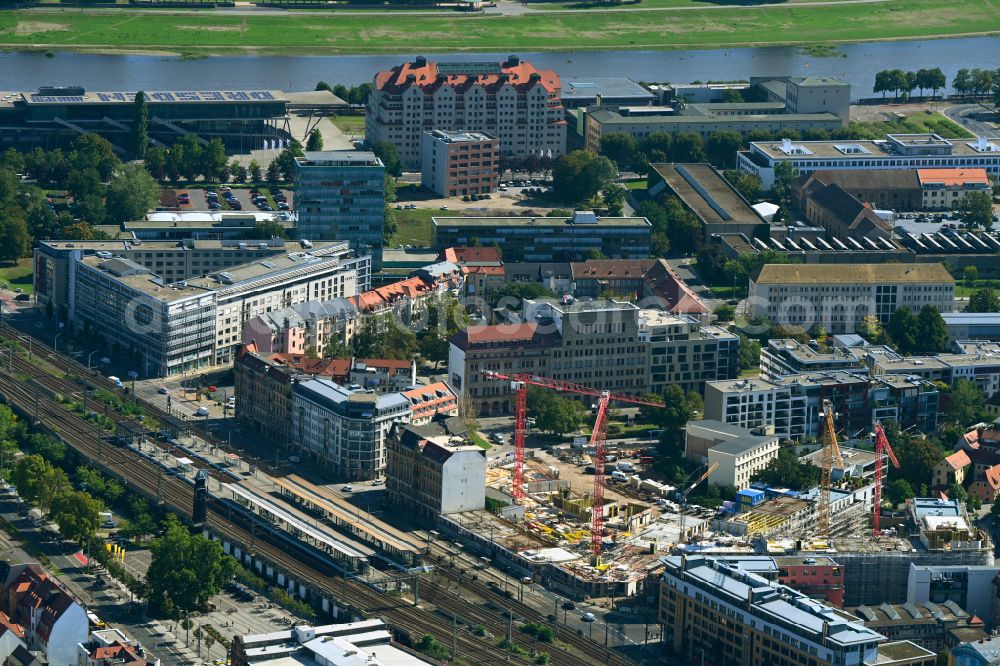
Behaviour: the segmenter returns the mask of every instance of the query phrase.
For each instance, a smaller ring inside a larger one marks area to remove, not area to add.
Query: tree
[[[392,315],[377,315],[368,317],[362,330],[355,338],[355,352],[358,357],[373,359],[411,359],[417,350],[418,346],[414,333],[397,322]]]
[[[965,195],[960,205],[960,210],[962,214],[963,223],[972,228],[981,226],[988,230],[993,226],[993,217],[992,198],[989,192],[972,192]]]
[[[96,194],[89,194],[76,201],[77,208],[76,213],[79,218],[91,224],[103,224],[107,216],[104,196]]]
[[[24,215],[22,211],[8,211],[0,217],[0,261],[14,261],[31,255],[32,239]]]
[[[683,438],[683,427],[703,409],[703,402],[700,395],[695,392],[685,393],[682,388],[676,385],[668,385],[660,398],[663,403],[663,407],[640,406],[640,415],[645,422],[653,423],[664,430],[661,442],[670,449],[680,444]],[[654,400],[659,396],[651,396]]]
[[[792,449],[788,448],[780,448],[777,457],[769,461],[765,468],[753,475],[752,479],[771,485],[785,487],[795,490],[803,490],[815,487],[820,482],[821,469],[813,464],[801,462]]]
[[[671,157],[674,162],[688,163],[693,162],[702,162],[706,160],[705,143],[700,134],[692,132],[682,132],[676,134],[673,138],[671,149]]]
[[[236,569],[236,562],[231,557],[224,555],[221,543],[207,538],[199,534],[193,535],[171,515],[164,523],[165,527],[162,536],[152,541],[150,548],[151,559],[146,578],[150,606],[177,617],[181,613],[198,609],[220,590],[222,585],[232,578]]]
[[[741,371],[759,369],[761,350],[761,344],[759,340],[749,338],[740,333],[740,352],[739,363]]]
[[[710,135],[705,146],[705,152],[710,163],[719,169],[735,167],[737,152],[743,147],[743,140],[739,133],[729,131],[715,132]]]
[[[145,214],[156,207],[160,201],[161,187],[143,166],[135,163],[131,163],[121,166],[107,187],[107,214],[110,221],[116,224],[144,218]]]
[[[310,152],[323,151],[323,138],[321,133],[318,128],[315,128],[309,133],[306,145],[305,150]]]
[[[953,80],[952,86],[957,94],[961,95],[965,95],[972,91],[972,81],[970,69],[963,68],[958,70]]]
[[[66,187],[70,195],[77,199],[90,195],[104,196],[104,188],[101,177],[96,168],[90,167],[84,168],[74,169],[70,172]]]
[[[282,173],[277,159],[271,161],[266,171],[266,180],[270,183],[276,183],[282,179]]]
[[[78,137],[72,142],[72,149],[68,161],[72,169],[96,168],[102,182],[107,182],[121,163],[120,159],[116,156],[110,142],[96,134],[88,133]]]
[[[316,85],[314,89],[316,91],[328,91],[333,92],[333,88],[328,83],[324,81],[319,81]]]
[[[154,178],[162,182],[166,177],[166,151],[158,146],[150,146],[145,151],[144,161],[147,169]]]
[[[574,432],[579,428],[586,411],[582,404],[578,401],[559,397],[551,391],[537,387],[529,387],[527,403],[528,409],[535,416],[537,428],[550,433],[561,435]]]
[[[630,134],[623,132],[613,132],[601,136],[600,153],[615,162],[619,169],[624,169],[633,166],[639,157],[640,151],[638,140]]]
[[[287,238],[287,231],[281,223],[274,219],[270,220],[258,220],[251,229],[243,233],[243,238],[247,240],[270,240],[274,238]]]
[[[207,180],[211,180],[219,182],[225,182],[228,171],[227,168],[227,157],[225,151],[225,146],[220,138],[216,137],[209,141],[208,145],[203,152],[203,158],[204,164],[202,170],[203,174]]]
[[[940,353],[946,349],[949,341],[947,326],[939,310],[932,305],[928,304],[922,307],[917,317],[916,343],[916,351],[927,354]]]
[[[931,89],[935,98],[939,91],[947,86],[947,80],[945,75],[940,68],[937,67],[926,70],[926,77],[924,81],[924,86]]]
[[[342,359],[348,359],[352,357],[352,353],[349,347],[340,341],[335,339],[330,339],[323,351],[323,358]]]
[[[254,158],[249,164],[248,168],[250,179],[255,183],[259,183],[262,178],[262,174],[260,165]]]
[[[963,272],[963,276],[966,283],[966,287],[971,286],[978,278],[978,268],[974,265],[971,264],[964,267]]]
[[[134,116],[131,139],[132,154],[136,160],[144,160],[147,148],[148,140],[148,109],[145,97],[144,92],[140,90],[136,93],[133,105]]]
[[[60,532],[64,538],[74,541],[81,545],[96,535],[97,530],[101,522],[100,514],[104,508],[102,502],[86,492],[78,491],[66,491],[52,498],[51,517],[59,526]]]
[[[916,332],[917,334],[917,318],[908,307],[903,306],[896,309],[890,317],[888,325],[888,333],[891,339],[902,353],[909,353],[913,351],[917,348]]]
[[[620,185],[612,184],[605,188],[603,194],[604,202],[607,209],[607,215],[615,217],[623,215],[623,208],[626,195],[626,189]]]
[[[883,494],[884,497],[894,508],[909,499],[915,497],[915,493],[911,485],[904,479],[895,479],[886,485]]]
[[[376,141],[371,147],[372,152],[382,161],[386,169],[386,173],[397,177],[402,175],[402,167],[399,155],[398,149],[395,144],[385,141]]]
[[[735,306],[727,304],[723,304],[715,308],[714,313],[719,322],[727,322],[732,321],[735,317]]]
[[[879,320],[877,315],[873,314],[868,314],[863,317],[857,329],[859,335],[872,344],[883,344],[886,339],[886,333],[884,328]]]
[[[584,202],[592,198],[613,182],[617,172],[614,164],[608,158],[586,150],[577,150],[569,153],[558,160],[553,169],[553,186],[559,197],[572,202]]]
[[[881,70],[875,74],[873,90],[876,93],[882,93],[884,99],[887,92],[893,91],[891,78],[888,70]]]
[[[983,420],[984,412],[985,397],[981,388],[973,382],[965,379],[958,379],[952,386],[949,394],[945,415],[948,421],[963,427],[968,426]]]
[[[82,221],[80,222],[72,223],[65,226],[59,231],[58,236],[59,240],[78,240],[83,241],[100,240],[99,236],[105,235],[97,231],[95,227],[86,222]]]
[[[969,301],[965,309],[966,312],[979,313],[991,313],[1000,312],[1000,298],[992,288],[984,288],[976,290],[970,297]]]
[[[725,178],[748,202],[753,203],[759,198],[762,185],[760,177],[753,174],[746,173],[735,169],[731,169],[723,172]]]

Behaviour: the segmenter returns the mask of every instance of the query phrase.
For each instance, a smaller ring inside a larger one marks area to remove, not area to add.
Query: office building
[[[808,330],[820,324],[830,333],[852,333],[865,316],[873,314],[884,324],[899,307],[906,307],[915,313],[928,304],[943,312],[950,311],[954,304],[955,281],[942,264],[857,264],[840,266],[807,264],[776,265],[768,264],[749,280],[750,317],[763,317],[774,323]]]
[[[264,634],[235,635],[232,640],[231,661],[233,666],[351,666],[423,666],[434,663],[413,650],[396,644],[391,629],[382,620],[373,619],[354,622],[316,626],[300,625],[287,629]]]
[[[388,462],[386,470],[386,489],[390,505],[403,514],[434,521],[438,516],[485,509],[486,469],[486,451],[461,437],[452,436],[436,424],[398,426],[390,436],[388,447]]]
[[[959,379],[964,379],[974,383],[980,388],[988,399],[1000,391],[1000,345],[985,341],[972,340],[952,342],[952,352],[929,356],[903,356],[888,348],[876,348],[869,350],[867,362],[874,375],[919,377],[929,381],[939,381],[952,385]]]
[[[297,233],[300,239],[349,241],[352,248],[360,255],[370,255],[373,271],[381,269],[381,255],[384,239],[385,201],[385,168],[380,159],[370,152],[348,151],[307,152],[303,157],[295,158],[295,206],[298,214]]]
[[[879,644],[885,641],[884,636],[865,627],[860,621],[846,618],[835,609],[789,587],[772,583],[763,577],[732,567],[721,561],[699,556],[663,557],[664,571],[660,587],[660,622],[665,626],[664,649],[692,662],[705,657],[714,661],[738,664],[770,664],[785,666],[812,664],[819,666],[861,665],[877,659]]]
[[[835,408],[838,431],[854,433],[869,431],[874,420],[894,420],[904,427],[915,427],[928,432],[936,428],[940,396],[935,386],[924,380],[900,377],[886,377],[841,371],[826,371],[784,376],[771,379],[744,379],[707,382],[705,386],[705,418],[752,429],[762,426],[774,427],[774,434],[784,438],[818,437],[821,433],[821,412],[824,398],[831,400]]]
[[[807,174],[817,170],[868,170],[934,168],[982,168],[994,176],[1000,174],[1000,146],[994,141],[985,137],[970,139],[945,139],[935,134],[888,134],[881,140],[807,141],[793,141],[787,138],[780,141],[751,142],[748,149],[738,153],[738,169],[761,177],[763,189],[769,190],[774,182],[774,166],[780,162],[788,162],[799,174]]]
[[[295,225],[290,215],[284,215],[280,212],[250,211],[150,211],[141,219],[122,222],[118,225],[98,225],[96,229],[116,240],[141,241],[231,240],[242,241],[259,222],[274,222],[282,226],[287,236],[293,236]]]
[[[242,323],[263,313],[305,302],[353,295],[368,278],[368,257],[350,258],[346,243],[329,243],[212,273],[203,277],[168,283],[148,269],[126,259],[86,256],[76,262],[74,285],[68,310],[72,315],[67,324],[75,329],[102,336],[113,347],[133,355],[136,371],[145,376],[167,376],[232,361],[242,341]]]
[[[709,164],[653,164],[648,195],[653,198],[669,195],[676,196],[687,210],[699,219],[706,242],[712,236],[720,234],[742,234],[749,238],[784,238],[784,225],[766,221],[734,187],[725,179],[721,173]]]
[[[584,123],[585,146],[591,150],[598,150],[602,136],[612,133],[626,133],[641,141],[654,133],[696,133],[706,138],[713,133],[731,131],[745,136],[755,131],[778,132],[789,129],[798,131],[819,130],[834,130],[847,125],[849,119],[850,85],[833,77],[787,77],[777,79],[757,78],[751,79],[751,88],[759,93],[760,100],[731,102],[715,99],[715,90],[677,89],[669,106],[622,106],[605,108],[603,100],[588,108]]]
[[[562,79],[562,90],[561,97],[563,105],[567,110],[596,105],[601,106],[633,106],[652,105],[656,100],[656,95],[645,87],[628,78],[622,77],[608,78]]]
[[[302,455],[320,464],[344,481],[369,481],[384,478],[386,463],[386,437],[395,422],[407,423],[410,418],[410,401],[400,393],[379,394],[358,389],[346,388],[326,379],[312,379],[295,383],[293,388],[291,441]]]
[[[530,157],[557,158],[565,154],[567,125],[560,96],[561,86],[559,75],[551,70],[540,70],[512,55],[504,62],[431,62],[420,55],[413,60],[376,74],[366,113],[366,139],[370,144],[385,141],[396,145],[404,169],[420,169],[422,135],[428,130],[486,132],[499,139],[501,153],[506,158],[522,159]]]
[[[291,139],[288,123],[289,110],[300,94],[268,90],[164,91],[148,90],[144,92],[149,116],[147,132],[152,145],[164,147],[191,133],[202,141],[220,137],[229,152],[242,153],[274,147]],[[89,91],[80,86],[40,87],[37,92],[5,92],[0,109],[0,129],[7,144],[26,152],[36,147],[68,147],[80,134],[95,133],[108,140],[117,153],[127,154],[135,116],[134,103],[136,91]],[[330,93],[329,103],[341,101]]]
[[[646,345],[648,352],[649,392],[661,395],[668,385],[679,385],[683,390],[702,392],[706,381],[733,379],[739,376],[739,336],[719,327],[702,325],[695,317],[684,315],[673,315],[660,310],[644,309],[638,313],[638,341]]]
[[[761,348],[760,363],[761,378],[769,379],[802,373],[843,370],[858,373],[867,372],[865,357],[867,344],[859,337],[860,346],[839,346],[835,340],[833,346],[822,346],[815,342],[803,343],[793,339],[784,339],[772,338]]]
[[[570,217],[432,217],[432,246],[439,250],[455,246],[479,245],[501,247],[504,263],[522,262],[583,261],[588,251],[600,251],[605,257],[617,259],[648,259],[651,253],[652,226],[645,217],[600,217],[589,211],[577,211]]]
[[[996,582],[1000,567],[996,566],[955,565],[927,565],[912,563],[909,568],[906,598],[908,604],[919,605],[927,603],[942,605],[948,603],[953,603],[983,620],[987,631],[995,627],[1000,618],[996,614],[997,593]]]
[[[716,465],[707,479],[709,483],[721,486],[734,487],[739,491],[749,486],[754,475],[765,468],[770,461],[778,457],[779,439],[776,435],[750,435],[739,437],[722,442],[708,449],[707,454],[709,466]]]
[[[188,238],[184,240],[145,241],[134,240],[62,241],[45,240],[38,242],[34,250],[34,283],[37,305],[61,321],[71,321],[76,317],[70,295],[76,291],[76,264],[85,257],[94,256],[104,259],[119,258],[129,260],[153,272],[166,283],[171,284],[258,260],[265,260],[276,255],[287,253],[292,246],[280,238],[267,241],[197,240]]]
[[[942,314],[948,330],[949,339],[953,341],[969,340],[988,341],[996,342],[1000,341],[1000,313],[982,313],[948,312]]]
[[[432,130],[423,134],[421,152],[421,186],[443,197],[456,197],[496,192],[500,178],[500,142],[496,137],[484,132]]]
[[[917,173],[922,193],[922,210],[958,210],[969,193],[980,192],[992,197],[993,185],[984,168],[953,168],[949,169],[918,169]]]
[[[685,427],[685,444],[684,455],[685,459],[702,464],[706,464],[708,460],[708,451],[714,446],[740,438],[753,436],[756,432],[733,424],[711,419],[689,421]]]

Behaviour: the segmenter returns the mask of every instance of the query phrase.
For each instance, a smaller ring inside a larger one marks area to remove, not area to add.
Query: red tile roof
[[[944,461],[955,470],[961,469],[968,465],[972,462],[967,453],[963,450],[960,450],[944,458]]]
[[[494,93],[504,85],[510,85],[520,90],[525,90],[540,84],[550,93],[561,91],[561,80],[554,70],[538,70],[531,64],[513,57],[500,63],[500,73],[482,74],[438,74],[438,63],[419,58],[412,62],[407,62],[376,74],[374,84],[376,89],[395,93],[399,93],[413,86],[419,87],[425,92],[432,92],[444,86],[448,86],[463,92],[477,84],[482,86],[489,92]]]
[[[457,264],[489,264],[498,265],[502,264],[502,258],[499,249],[495,247],[451,247],[443,250],[441,256],[442,260],[451,262]]]
[[[505,267],[501,266],[473,266],[465,268],[468,274],[478,274],[498,276],[504,277],[506,273]]]
[[[940,183],[947,187],[964,185],[970,183],[988,184],[990,182],[985,168],[942,168],[938,169],[918,169],[918,177],[922,185],[929,183]]]

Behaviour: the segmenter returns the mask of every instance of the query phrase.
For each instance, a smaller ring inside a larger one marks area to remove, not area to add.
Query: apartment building
[[[54,666],[75,666],[77,662],[76,645],[88,639],[88,621],[85,609],[49,574],[37,564],[13,564],[3,563],[0,573],[4,584],[1,609],[11,620],[23,628],[24,636],[23,641],[27,650],[43,652],[47,664]]]
[[[423,134],[421,152],[421,186],[443,197],[453,197],[496,192],[500,178],[500,141],[494,136],[484,132],[459,132],[434,129]]]
[[[272,353],[306,354],[310,349],[321,356],[329,344],[350,345],[363,324],[361,315],[352,300],[345,298],[335,298],[324,301],[310,301],[278,310],[263,313],[245,321],[241,332],[243,345],[253,344],[261,353]]]
[[[215,364],[231,363],[243,341],[242,324],[259,315],[312,301],[324,301],[355,296],[366,288],[370,273],[370,256],[352,257],[346,242],[308,244],[302,250],[259,262],[246,264],[181,283],[190,289],[196,289],[214,293],[216,297]]]
[[[339,478],[346,481],[369,481],[384,478],[387,458],[386,442],[389,431],[395,422],[407,423],[410,418],[410,401],[400,393],[380,394],[341,386],[327,379],[311,379],[296,383],[293,387],[292,443],[302,454],[327,468]]]
[[[83,241],[63,241],[49,240],[39,241],[34,250],[34,283],[37,305],[62,321],[72,321],[75,317],[71,295],[76,291],[76,264],[86,256],[96,256],[105,259],[117,258],[126,259],[153,272],[169,284],[247,263],[287,253],[292,246],[282,239],[265,241],[221,240],[202,240],[191,237],[182,240],[144,241],[134,239]]]
[[[813,556],[781,556],[773,558],[778,570],[778,581],[803,593],[814,599],[822,599],[832,606],[842,607],[844,598],[843,569],[832,557],[823,555]]]
[[[348,383],[351,361],[347,359],[332,359],[312,358],[296,354],[260,352],[253,344],[241,347],[234,362],[234,394],[236,398],[235,416],[239,422],[277,445],[286,446],[290,441],[292,418],[293,384],[300,379],[321,377],[343,384]]]
[[[875,420],[895,420],[904,427],[917,427],[924,431],[932,431],[937,425],[940,396],[934,385],[919,379],[900,377],[884,377],[844,371],[828,371],[798,374],[769,379],[748,379],[707,382],[705,386],[705,418],[752,429],[761,426],[773,426],[775,434],[782,438],[797,439],[821,434],[821,414],[823,401],[828,398],[834,405],[838,430],[851,433],[868,432]]]
[[[659,310],[643,309],[638,312],[638,340],[646,346],[648,353],[649,392],[661,395],[668,385],[679,385],[686,391],[703,392],[705,382],[736,378],[739,374],[739,336],[716,326],[704,326],[694,317],[683,315],[672,315]]]
[[[884,636],[864,626],[863,622],[848,619],[833,608],[789,587],[773,583],[754,573],[743,571],[722,561],[699,556],[663,557],[664,571],[660,588],[659,620],[665,628],[664,649],[692,662],[704,658],[721,663],[790,666],[813,664],[817,666],[860,666],[865,663],[876,663],[880,644],[886,640]]]
[[[917,173],[922,193],[922,210],[955,210],[961,207],[968,193],[979,192],[992,196],[993,186],[985,168],[953,168],[949,169],[918,169]]]
[[[389,438],[386,474],[386,489],[390,505],[401,513],[433,521],[440,515],[485,509],[486,470],[487,466],[486,451],[462,438],[450,435],[442,428],[433,424],[398,426]]]
[[[373,270],[377,271],[381,268],[384,237],[385,205],[385,166],[374,153],[361,151],[323,151],[306,153],[301,157],[295,158],[295,207],[298,215],[297,228],[298,237],[311,240],[330,240],[349,241],[352,249],[359,255],[370,255]]]
[[[434,384],[414,386],[401,392],[411,403],[411,423],[415,426],[427,425],[438,416],[453,417],[459,415],[458,398],[454,390],[445,382],[435,382]]]
[[[821,324],[829,333],[852,333],[865,316],[874,314],[885,324],[896,309],[904,306],[917,313],[924,305],[930,305],[943,312],[950,311],[954,304],[955,281],[942,264],[887,264],[822,265],[818,264],[765,265],[749,282],[750,317],[763,317],[775,323],[807,330]]]
[[[952,342],[952,352],[929,356],[903,356],[887,347],[876,347],[867,351],[867,362],[874,374],[886,379],[890,376],[917,377],[930,381],[940,381],[950,385],[961,379],[976,383],[988,399],[1000,391],[1000,344],[977,340],[963,340]]]
[[[652,224],[644,217],[600,217],[589,211],[577,211],[570,217],[432,217],[432,246],[439,251],[449,247],[472,245],[495,246],[501,248],[504,263],[527,262],[582,261],[590,250],[600,251],[605,257],[619,259],[648,259],[651,253]]]
[[[881,140],[807,141],[793,141],[787,138],[780,141],[751,142],[747,150],[738,152],[738,169],[761,177],[763,189],[769,190],[774,182],[774,166],[780,162],[789,162],[798,173],[807,174],[817,170],[864,170],[938,168],[983,168],[991,175],[1000,175],[1000,144],[986,137],[967,139],[945,139],[936,134],[888,134]]]
[[[707,450],[708,466],[717,465],[708,478],[708,482],[720,486],[735,487],[738,491],[750,486],[754,474],[765,468],[770,461],[777,458],[779,449],[779,437],[772,435],[749,435],[735,438],[718,444]]]
[[[982,619],[987,631],[995,627],[999,618],[996,613],[995,582],[1000,571],[1000,566],[952,565],[926,565],[910,563],[907,585],[906,603],[914,605],[921,605],[927,602],[938,605],[955,604],[960,608],[970,611]]]
[[[513,55],[503,62],[432,62],[419,55],[413,60],[376,74],[366,113],[366,139],[370,143],[385,141],[396,145],[404,169],[420,169],[422,136],[428,130],[487,132],[498,139],[503,157],[521,159],[531,157],[557,158],[565,154],[567,125],[561,100],[561,83],[558,74],[551,70],[541,70]]]

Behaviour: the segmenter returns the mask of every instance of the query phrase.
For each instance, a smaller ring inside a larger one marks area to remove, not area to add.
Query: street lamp
[[[93,350],[88,356],[87,363],[87,367],[88,371],[91,370],[91,361],[94,354],[98,353],[99,350]]]
[[[62,335],[63,331],[60,330],[55,336],[54,341],[53,348],[56,353],[58,353],[58,340],[61,335]]]

